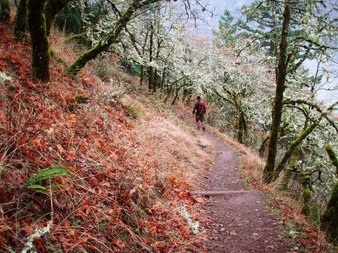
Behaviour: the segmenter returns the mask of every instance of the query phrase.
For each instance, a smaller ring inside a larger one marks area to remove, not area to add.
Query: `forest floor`
[[[283,228],[282,224],[277,220],[273,216],[266,206],[266,202],[263,194],[255,190],[249,190],[244,187],[238,167],[238,160],[236,152],[227,146],[222,141],[205,132],[206,137],[215,147],[216,154],[214,164],[201,181],[200,189],[194,193],[203,195],[206,202],[207,209],[205,211],[209,221],[206,227],[207,233],[207,239],[205,245],[206,252],[215,252],[219,253],[224,252],[230,253],[259,252],[292,252],[286,238],[287,236],[282,232]]]

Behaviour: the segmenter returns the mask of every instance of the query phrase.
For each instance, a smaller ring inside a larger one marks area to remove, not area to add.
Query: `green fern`
[[[30,176],[24,183],[24,187],[35,191],[36,192],[46,193],[46,190],[53,188],[60,188],[64,186],[60,184],[50,184],[47,186],[43,186],[39,184],[39,183],[48,179],[50,179],[60,177],[71,177],[71,173],[70,172],[67,168],[60,166],[53,166],[45,169],[43,169],[39,171],[35,174]]]

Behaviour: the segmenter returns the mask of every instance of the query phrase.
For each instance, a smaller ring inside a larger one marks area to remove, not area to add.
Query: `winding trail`
[[[265,252],[267,253],[276,252],[280,253],[289,252],[290,247],[285,240],[281,233],[282,226],[279,223],[268,211],[263,197],[261,193],[257,191],[245,190],[238,167],[238,161],[236,153],[219,140],[205,132],[206,137],[212,142],[215,147],[217,153],[214,162],[214,166],[205,176],[201,185],[201,189],[194,194],[202,194],[207,200],[207,207],[206,214],[210,221],[206,226],[208,239],[205,243],[205,251],[212,253],[230,253]]]

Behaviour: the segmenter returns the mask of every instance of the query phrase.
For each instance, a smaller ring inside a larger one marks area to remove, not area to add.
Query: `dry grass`
[[[29,43],[20,45],[6,38],[6,42],[10,46],[6,52],[1,48],[0,66],[6,73],[12,71],[13,80],[1,92],[1,114],[1,161],[0,174],[1,178],[0,199],[5,203],[0,211],[0,240],[5,241],[0,250],[10,249],[21,250],[29,237],[36,229],[45,227],[47,221],[53,220],[52,233],[44,238],[37,240],[51,252],[59,250],[70,252],[118,252],[181,252],[200,249],[201,235],[193,235],[187,220],[179,213],[183,205],[194,221],[204,218],[196,211],[199,204],[188,192],[197,182],[199,174],[210,166],[213,150],[210,144],[205,148],[199,147],[199,141],[204,138],[196,135],[193,130],[154,97],[150,100],[146,93],[140,93],[136,98],[125,94],[128,89],[139,91],[143,90],[138,84],[138,79],[124,72],[115,65],[114,70],[120,73],[104,81],[95,75],[100,65],[92,61],[80,72],[77,80],[73,80],[64,72],[64,68],[75,60],[78,54],[72,51],[72,44],[65,44],[61,33],[56,33],[49,38],[56,56],[51,61],[51,80],[47,85],[33,80],[28,71],[20,69],[29,65]],[[74,177],[55,179],[65,187],[57,189],[52,196],[36,195],[21,186],[28,176],[51,165],[61,165],[69,169]],[[1,26],[2,30],[7,31],[9,27]],[[125,86],[126,82],[134,87]],[[9,65],[7,58],[12,58]]]

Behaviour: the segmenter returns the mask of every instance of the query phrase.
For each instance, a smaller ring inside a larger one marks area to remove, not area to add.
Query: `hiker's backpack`
[[[204,114],[206,111],[206,102],[204,101],[200,101],[198,104],[197,112],[200,114]]]

